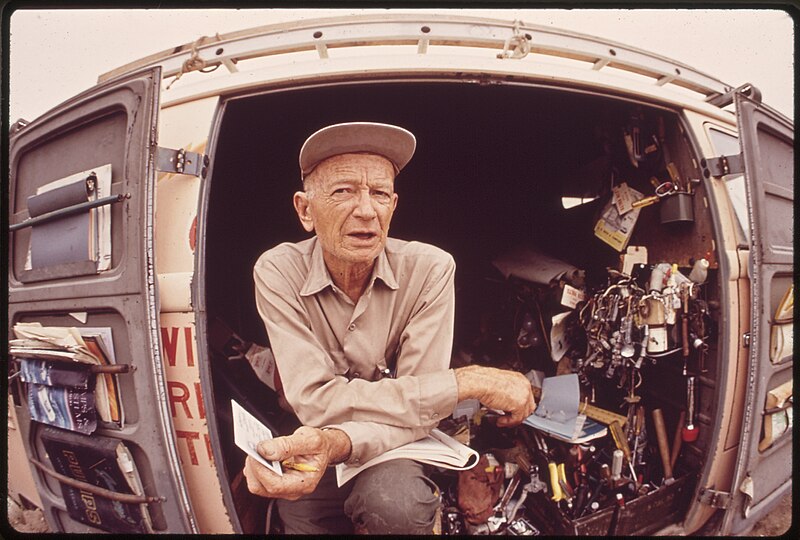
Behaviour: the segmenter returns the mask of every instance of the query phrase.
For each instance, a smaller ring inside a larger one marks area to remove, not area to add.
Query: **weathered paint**
[[[194,272],[194,243],[191,238],[195,231],[198,201],[201,179],[190,175],[161,173],[158,177],[156,196],[156,266],[159,283],[160,307],[160,337],[165,369],[167,396],[178,448],[178,453],[197,522],[202,533],[233,533],[234,529],[223,501],[222,489],[213,456],[199,371],[195,329],[195,318],[191,303],[191,285]],[[162,110],[160,114],[159,146],[203,153],[218,99],[212,98]]]
[[[19,428],[12,396],[8,394],[7,432],[8,472],[7,484],[8,488],[8,496],[18,501],[20,495],[39,507],[43,507],[39,494],[36,487]]]
[[[194,315],[190,313],[161,313],[161,341],[167,381],[167,395],[178,447],[178,452],[196,519],[202,533],[233,533],[234,529],[224,505],[220,485],[212,452],[206,412],[203,401],[196,350]]]

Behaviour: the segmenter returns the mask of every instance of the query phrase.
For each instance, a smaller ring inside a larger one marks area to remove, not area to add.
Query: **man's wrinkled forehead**
[[[390,160],[378,154],[365,152],[361,153],[343,154],[330,157],[321,162],[306,176],[306,180],[312,180],[359,179],[363,177],[365,170],[370,170],[370,180],[380,180],[393,181],[396,174],[396,168]]]

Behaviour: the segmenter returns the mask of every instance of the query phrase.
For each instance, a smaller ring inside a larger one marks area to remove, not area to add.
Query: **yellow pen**
[[[288,460],[285,460],[281,462],[284,467],[302,472],[317,472],[320,470],[316,467],[305,463],[301,463]]]

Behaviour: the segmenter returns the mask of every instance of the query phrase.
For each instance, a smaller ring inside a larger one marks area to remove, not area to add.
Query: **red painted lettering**
[[[200,419],[205,419],[206,416],[203,402],[203,398],[201,388],[201,382],[195,382],[194,386],[196,394],[196,398],[199,414]]]
[[[192,465],[199,465],[195,448],[194,441],[199,439],[199,433],[195,431],[186,431],[176,430],[176,434],[178,438],[182,438],[186,440],[189,453],[190,459]]]
[[[203,433],[206,445],[207,453],[209,460],[210,461],[213,466],[214,464],[214,460],[211,445],[210,437],[208,433]]]
[[[192,344],[193,342],[192,336],[192,332],[190,327],[184,327],[184,337],[186,350],[187,366],[194,366],[194,361]]]
[[[167,358],[168,364],[172,367],[176,366],[177,338],[178,328],[169,328],[161,327],[161,334],[164,351]]]
[[[181,403],[187,418],[192,419],[193,417],[187,403],[190,396],[188,388],[185,384],[175,381],[167,381],[167,386],[168,390],[171,413],[174,419],[177,416],[175,403]],[[176,393],[175,390],[179,391],[180,394]]]

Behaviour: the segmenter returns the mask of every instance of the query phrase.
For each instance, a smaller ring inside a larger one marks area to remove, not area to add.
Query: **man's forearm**
[[[495,368],[488,368],[481,366],[472,365],[454,369],[457,385],[459,402],[469,399],[482,399],[491,386],[491,375]]]

